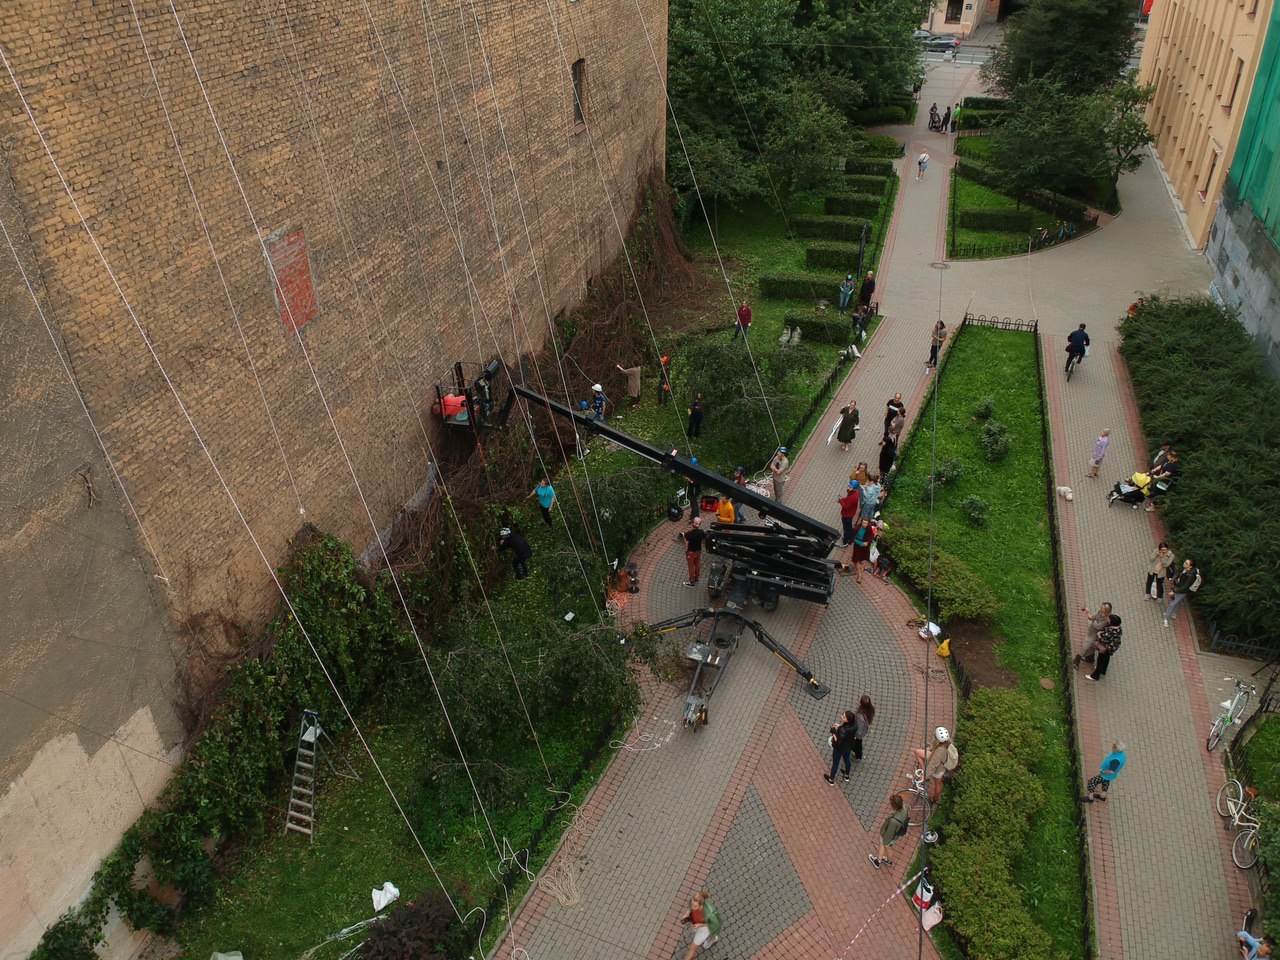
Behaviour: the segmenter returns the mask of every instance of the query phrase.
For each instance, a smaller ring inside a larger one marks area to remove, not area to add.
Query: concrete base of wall
[[[1213,292],[1223,305],[1237,311],[1240,323],[1251,336],[1266,358],[1273,376],[1280,380],[1280,252],[1253,215],[1250,207],[1224,197],[1211,228],[1206,253],[1213,271]]]

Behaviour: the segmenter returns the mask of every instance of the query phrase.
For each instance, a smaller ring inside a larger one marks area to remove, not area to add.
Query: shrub
[[[761,296],[766,299],[813,301],[820,299],[835,299],[842,276],[838,277],[832,274],[804,273],[774,273],[762,275],[758,281]]]
[[[983,426],[979,440],[988,461],[995,462],[1001,461],[1007,456],[1012,439],[1008,432],[1008,428],[1001,422],[994,420],[988,420]]]
[[[855,193],[862,193],[883,196],[887,191],[890,177],[867,174],[847,174],[844,179],[844,183],[848,190]]]
[[[958,128],[964,130],[989,129],[1002,123],[1006,118],[1006,112],[1002,110],[982,110],[965,107],[961,110],[958,122]]]
[[[933,557],[933,593],[942,620],[988,620],[997,612],[998,604],[996,597],[981,579],[960,558],[935,546]],[[880,543],[897,565],[900,573],[918,590],[923,592],[929,585],[929,531],[924,524],[900,514],[891,514]]]
[[[867,175],[881,177],[888,177],[894,173],[894,163],[887,159],[873,159],[851,158],[845,160],[845,173],[852,175]]]
[[[829,269],[839,271],[842,275],[854,273],[858,265],[859,244],[828,241],[817,241],[809,244],[806,250],[806,266],[813,269]],[[838,291],[832,296],[838,296]]]
[[[997,231],[1030,234],[1034,213],[1031,208],[1025,207],[1018,209],[962,208],[957,211],[956,218],[959,226],[978,231]]]
[[[962,101],[962,108],[992,111],[1003,111],[1009,109],[1009,99],[1001,97],[979,96],[966,96]]]
[[[938,482],[944,484],[956,484],[964,473],[964,462],[961,458],[953,457],[945,461],[938,469],[936,475]]]
[[[784,317],[784,325],[801,329],[802,343],[828,344],[844,346],[852,341],[852,325],[849,317],[842,317],[834,311],[829,311],[825,316],[815,313],[807,314],[788,312]]]
[[[885,158],[894,158],[903,156],[904,146],[888,135],[878,134],[868,134],[863,136],[863,155],[868,157]]]
[[[381,921],[370,927],[368,937],[360,947],[357,956],[366,960],[442,960],[465,953],[467,949],[465,930],[455,919],[453,909],[440,893],[430,892],[409,903],[398,901]]]
[[[868,222],[864,219],[846,216],[802,216],[793,218],[792,228],[799,237],[829,240],[858,241],[861,237],[863,226]]]
[[[1264,932],[1274,940],[1280,941],[1280,884],[1275,883],[1274,879],[1280,871],[1280,804],[1271,799],[1257,803],[1257,814],[1261,824],[1258,835],[1258,849],[1260,862],[1274,881],[1267,885],[1263,911]]]
[[[969,523],[976,527],[985,526],[989,510],[989,504],[983,499],[975,495],[970,495],[961,502],[960,508]]]
[[[848,112],[848,118],[854,125],[867,127],[900,124],[907,122],[907,109],[901,105],[889,105],[877,107],[869,107]]]
[[[870,231],[870,220],[879,214],[883,200],[883,193],[871,194],[839,192],[825,196],[824,205],[825,213],[830,216],[853,217],[867,218],[862,221]]]
[[[957,730],[956,745],[965,756],[992,754],[1004,756],[1009,762],[1032,768],[1037,764],[1044,749],[1043,736],[1032,720],[1032,708],[1029,698],[1020,691],[978,687],[964,705],[964,721]]]
[[[1236,320],[1205,297],[1182,300],[1154,299],[1121,323],[1122,353],[1130,371],[1145,436],[1150,444],[1169,439],[1178,451],[1184,468],[1178,482],[1168,493],[1161,512],[1178,555],[1193,557],[1203,574],[1203,585],[1193,602],[1223,632],[1276,648],[1275,624],[1280,621],[1280,592],[1276,588],[1276,544],[1280,542],[1280,515],[1271,492],[1280,487],[1280,391],[1250,337]]]
[[[979,401],[975,406],[973,412],[973,419],[983,421],[989,420],[993,415],[994,411],[994,399],[988,396]]]

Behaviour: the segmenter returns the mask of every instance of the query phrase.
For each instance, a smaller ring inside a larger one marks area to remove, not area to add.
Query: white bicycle
[[[1252,695],[1256,693],[1256,687],[1236,678],[1235,682],[1235,693],[1232,699],[1222,704],[1223,711],[1212,723],[1206,742],[1206,750],[1212,752],[1220,741],[1227,729],[1241,720]],[[1224,677],[1224,680],[1232,678]]]

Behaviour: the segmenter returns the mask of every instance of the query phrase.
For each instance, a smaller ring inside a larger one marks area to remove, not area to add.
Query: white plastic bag
[[[381,911],[387,906],[399,898],[401,892],[388,880],[381,888],[372,890],[372,899],[375,912]]]

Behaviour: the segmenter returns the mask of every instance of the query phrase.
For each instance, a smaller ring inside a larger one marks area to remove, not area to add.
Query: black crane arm
[[[824,556],[835,544],[840,534],[837,530],[785,505],[737,484],[731,480],[677,455],[675,451],[664,451],[600,421],[585,415],[519,384],[512,384],[513,392],[527,401],[542,406],[552,413],[570,419],[580,428],[599,435],[675,474],[680,475],[704,488],[713,489],[786,527],[812,538],[819,554]]]
[[[830,688],[819,682],[804,662],[800,660],[778,641],[769,634],[761,624],[756,621],[747,621],[746,625],[755,635],[758,641],[792,669],[805,683],[805,691],[816,700],[824,699],[830,692]]]

